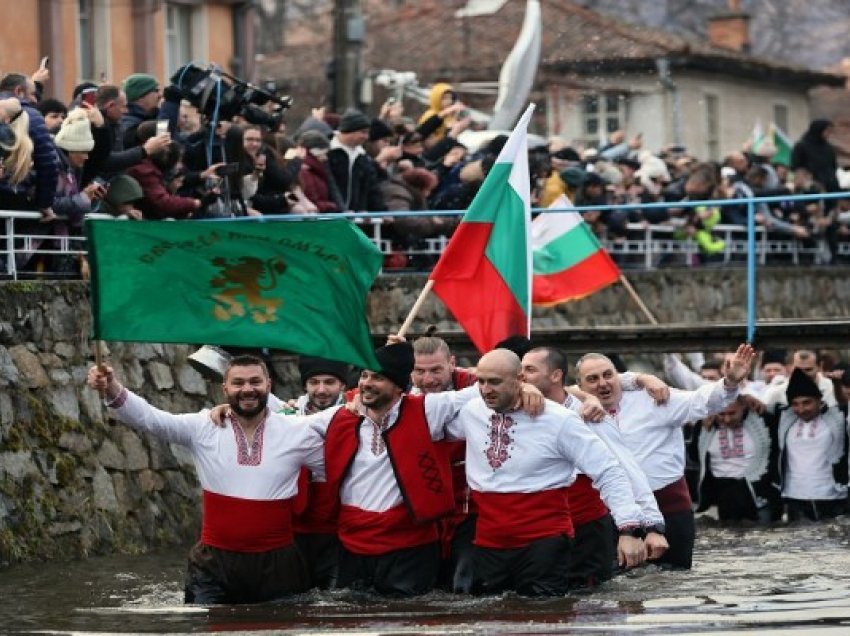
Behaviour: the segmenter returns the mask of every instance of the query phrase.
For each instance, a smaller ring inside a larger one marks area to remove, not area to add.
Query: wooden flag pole
[[[103,350],[102,346],[103,342],[102,340],[94,340],[94,344],[95,362],[97,367],[99,371],[105,373],[106,369],[105,364],[103,360]],[[99,391],[102,401],[105,397],[105,389],[103,389]]]
[[[620,273],[619,281],[620,281],[632,298],[640,308],[651,324],[655,326],[659,324],[657,320],[636,292],[624,274]]]
[[[399,330],[396,335],[400,337],[404,337],[423,304],[425,299],[433,287],[435,281],[429,279],[423,288]]]

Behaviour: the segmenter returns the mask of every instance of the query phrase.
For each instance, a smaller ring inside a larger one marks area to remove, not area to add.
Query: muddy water
[[[619,577],[592,594],[558,599],[532,600],[512,596],[472,598],[435,593],[414,600],[392,601],[344,592],[312,593],[287,602],[255,606],[206,608],[182,606],[182,579],[185,550],[177,550],[146,556],[95,558],[80,562],[21,566],[0,571],[0,633],[182,633],[219,632],[255,633],[270,630],[293,634],[353,631],[372,634],[619,633],[774,633],[780,628],[850,635],[850,518],[827,524],[763,529],[722,529],[701,521],[693,571],[685,573],[663,572],[651,567]]]

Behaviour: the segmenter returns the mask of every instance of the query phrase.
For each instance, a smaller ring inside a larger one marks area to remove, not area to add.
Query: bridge
[[[535,343],[555,346],[569,353],[584,353],[592,351],[613,352],[629,354],[648,353],[730,351],[746,340],[747,323],[737,323],[630,325],[534,329],[532,339]],[[759,321],[754,342],[757,349],[797,349],[804,343],[807,348],[850,349],[850,320],[832,319],[812,321]],[[439,332],[457,355],[477,355],[476,350],[463,331]],[[373,334],[376,346],[385,343],[387,334]],[[411,333],[408,338],[412,340],[423,334]]]

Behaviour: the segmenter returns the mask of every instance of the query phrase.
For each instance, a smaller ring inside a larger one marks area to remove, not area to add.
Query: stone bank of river
[[[4,633],[184,633],[217,632],[254,633],[266,631],[296,634],[349,631],[372,634],[607,633],[773,633],[782,628],[829,634],[850,634],[850,518],[827,524],[765,529],[723,529],[701,523],[694,569],[690,572],[662,572],[652,567],[615,579],[594,594],[562,599],[525,599],[511,596],[472,598],[436,593],[412,600],[388,600],[345,592],[312,593],[287,602],[245,607],[182,607],[183,551],[172,550],[138,557],[114,556],[64,563],[31,564],[0,570],[0,630]]]

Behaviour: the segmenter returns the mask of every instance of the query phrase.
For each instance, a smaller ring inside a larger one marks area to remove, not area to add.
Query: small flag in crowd
[[[531,224],[531,237],[533,252],[533,303],[537,305],[550,305],[582,298],[598,291],[606,286],[619,280],[622,273],[578,212],[552,212],[539,215]],[[562,195],[548,207],[565,209],[573,207],[567,197]]]
[[[511,335],[529,335],[531,314],[531,256],[529,238],[530,214],[530,194],[527,149],[527,126],[534,108],[533,103],[527,109],[514,129],[432,273],[433,289],[464,329],[472,342],[482,352],[488,352],[499,341]]]
[[[372,369],[381,368],[375,359],[366,314],[366,296],[382,265],[382,255],[360,230],[347,221],[286,222],[212,221],[136,222],[98,220],[86,222],[92,273],[92,308],[95,339],[117,341],[208,344],[275,348],[333,359]]]
[[[793,142],[775,123],[771,123],[766,134],[759,119],[754,127],[752,135],[752,152],[758,152],[761,146],[767,143],[771,143],[775,151],[770,159],[771,163],[789,166],[791,162],[791,155],[793,147]]]

